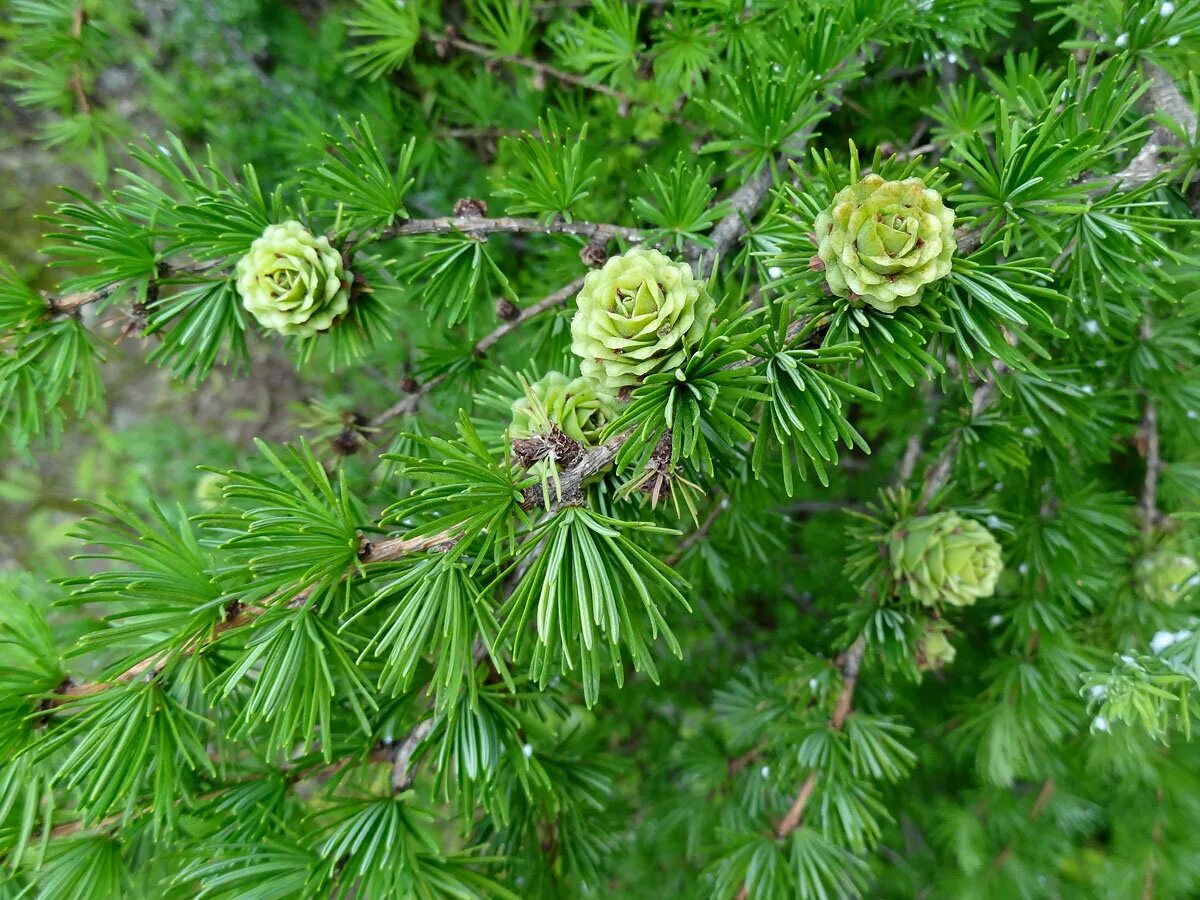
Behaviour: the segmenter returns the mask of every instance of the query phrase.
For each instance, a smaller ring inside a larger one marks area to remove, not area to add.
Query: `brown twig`
[[[716,502],[704,521],[693,531],[683,538],[676,549],[663,562],[669,567],[674,567],[694,545],[705,539],[720,515],[729,506],[729,497],[718,491],[714,498]]]
[[[93,303],[101,302],[111,296],[119,285],[110,284],[92,291],[78,292],[58,297],[49,296],[45,298],[48,310],[51,315],[66,316],[76,315],[82,308]],[[225,260],[197,263],[173,264],[165,261],[159,263],[154,280],[159,282],[181,276],[203,274],[225,266]]]
[[[830,722],[830,727],[835,731],[841,731],[851,711],[853,696],[865,650],[865,637],[860,635],[844,654],[841,663],[843,682]],[[806,808],[814,791],[820,771],[815,769],[809,774],[784,817],[776,827],[775,834],[777,839],[784,839],[801,825]]]
[[[467,235],[477,237],[500,233],[511,234],[560,234],[585,237],[599,243],[619,237],[631,242],[641,242],[645,237],[639,229],[607,223],[557,220],[546,222],[531,218],[468,215],[404,220],[384,229],[374,239],[387,239],[397,237],[458,232]],[[351,234],[346,239],[348,243],[355,243],[366,235]]]
[[[71,70],[71,74],[68,82],[76,101],[79,112],[86,116],[90,116],[92,111],[91,105],[84,86],[81,67],[78,63],[73,63]],[[71,38],[78,42],[82,37],[83,28],[86,23],[86,11],[83,4],[79,2],[73,10],[70,31]]]
[[[399,793],[411,787],[415,777],[415,771],[412,765],[412,759],[417,749],[433,730],[436,721],[432,717],[423,720],[414,727],[403,740],[396,745],[392,761],[391,787],[394,793]]]
[[[49,701],[49,706],[60,706],[71,701],[95,695],[120,685],[129,683],[141,677],[153,678],[172,657],[191,655],[210,645],[227,632],[251,623],[272,608],[280,594],[266,599],[260,604],[238,608],[224,620],[216,623],[206,632],[196,635],[179,649],[164,651],[145,658],[109,679],[98,681],[64,685]],[[452,547],[458,540],[457,533],[443,532],[437,534],[406,539],[394,537],[375,541],[360,539],[358,558],[363,564],[393,561],[414,553],[443,550]],[[300,608],[312,595],[315,588],[311,586],[289,596],[285,608]],[[343,574],[343,578],[348,578],[358,571],[358,565],[354,565]]]
[[[479,340],[473,347],[473,356],[482,357],[504,337],[541,313],[565,304],[582,288],[585,275],[581,276],[531,306],[520,309],[515,319],[502,322],[491,332]],[[374,418],[372,424],[378,426],[399,415],[415,412],[422,398],[446,380],[445,374],[430,379],[417,387],[404,398]]]
[[[1055,783],[1053,778],[1049,777],[1044,782],[1029,813],[1030,822],[1036,821],[1051,798],[1055,790]],[[1007,862],[1011,858],[1014,848],[1013,842],[1010,841],[1004,846],[991,865],[989,878],[998,872]]]
[[[415,413],[419,405],[421,399],[445,381],[447,377],[444,373],[430,379],[416,387],[402,399],[372,419],[372,426],[378,426],[400,415]]]
[[[502,323],[476,343],[473,350],[475,356],[482,357],[505,336],[518,328],[529,320],[549,310],[563,305],[575,296],[583,287],[585,276],[581,276],[532,305],[521,309],[514,319]]]

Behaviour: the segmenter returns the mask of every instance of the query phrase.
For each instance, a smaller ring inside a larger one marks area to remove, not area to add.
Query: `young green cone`
[[[948,275],[957,245],[954,233],[955,213],[944,205],[940,195],[917,178],[889,182],[873,173],[837,193],[830,208],[818,215],[813,225],[818,241],[818,256],[831,291],[857,305],[867,304],[887,314],[920,302],[925,286]]]
[[[918,671],[939,671],[954,661],[957,652],[949,639],[954,630],[946,622],[936,620],[927,623],[916,643],[915,655]]]
[[[308,337],[327,329],[348,310],[351,278],[344,268],[341,256],[330,244],[325,236],[315,236],[303,225],[295,220],[268,226],[237,265],[237,287],[245,308],[265,327],[290,336]]]
[[[986,528],[973,520],[965,519],[952,512],[942,512],[909,520],[896,528],[889,538],[888,549],[895,582],[907,588],[912,597],[925,606],[966,606],[974,604],[977,598],[991,596],[1003,567],[999,543]]]
[[[680,366],[703,335],[715,305],[687,264],[674,262],[656,250],[636,248],[623,255],[611,258],[601,269],[589,272],[577,298],[578,310],[572,321],[572,351],[581,358],[581,373],[599,381],[612,390],[638,384],[648,375]]]
[[[547,434],[554,427],[573,440],[590,447],[596,443],[600,432],[615,413],[613,396],[605,391],[596,381],[583,377],[571,379],[559,371],[551,371],[538,381],[528,386],[527,394],[513,403],[510,437],[516,440]]]
[[[1193,579],[1200,575],[1197,562],[1194,558],[1166,547],[1161,547],[1148,555],[1137,567],[1137,589],[1145,599],[1164,606],[1173,606],[1187,593]]]

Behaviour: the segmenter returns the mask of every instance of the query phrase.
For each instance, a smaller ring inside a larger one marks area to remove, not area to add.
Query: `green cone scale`
[[[1187,593],[1193,580],[1200,577],[1200,571],[1196,559],[1167,547],[1160,547],[1145,558],[1137,567],[1137,588],[1144,598],[1154,603],[1166,606],[1173,606]]]
[[[836,194],[829,209],[819,214],[814,223],[819,256],[830,291],[858,305],[867,304],[884,313],[919,304],[926,286],[948,275],[957,245],[954,234],[955,213],[943,204],[941,196],[916,177],[892,182],[872,173]]]
[[[715,305],[687,264],[673,261],[656,250],[636,248],[623,255],[611,258],[601,269],[589,272],[577,299],[578,310],[572,321],[572,351],[580,357],[582,374],[595,379],[611,390],[638,385],[647,375],[678,368],[703,335]]]
[[[951,627],[943,622],[934,622],[927,625],[917,641],[915,657],[919,671],[938,671],[953,662],[956,656],[956,651],[950,640]]]
[[[963,518],[952,512],[943,512],[909,520],[896,528],[889,537],[888,548],[893,577],[897,584],[906,587],[911,596],[924,606],[968,606],[993,593],[1003,565],[999,543],[985,527],[975,521]]]
[[[615,414],[614,397],[595,381],[585,377],[570,378],[559,371],[551,371],[538,381],[528,386],[527,395],[513,403],[510,436],[514,439],[523,439],[545,433],[551,423],[568,437],[586,446],[594,446],[602,429]]]
[[[348,310],[351,278],[345,270],[341,256],[330,244],[325,236],[316,236],[298,221],[268,226],[236,266],[237,287],[245,308],[264,327],[289,336],[309,337],[329,328]]]

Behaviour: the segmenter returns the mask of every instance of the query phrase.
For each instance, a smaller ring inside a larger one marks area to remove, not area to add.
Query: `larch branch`
[[[261,603],[251,606],[239,607],[225,619],[216,623],[207,631],[196,635],[179,649],[165,651],[149,656],[109,679],[65,685],[50,698],[50,706],[60,706],[71,701],[95,695],[115,687],[132,682],[140,677],[153,678],[173,657],[191,655],[209,646],[226,633],[251,623],[274,606],[273,598],[268,598]],[[363,564],[393,561],[414,553],[447,550],[459,540],[458,533],[442,532],[437,534],[406,539],[394,537],[372,541],[364,538],[360,540],[358,558]],[[315,588],[310,586],[290,596],[286,604],[286,608],[300,608],[312,595]],[[343,573],[343,578],[349,578],[359,571],[357,564]]]

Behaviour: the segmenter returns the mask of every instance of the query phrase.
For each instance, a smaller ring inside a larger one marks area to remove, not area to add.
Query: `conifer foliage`
[[[186,481],[99,485],[73,531],[73,562],[0,580],[0,898],[221,897],[1184,897],[1200,892],[1193,689],[1200,689],[1200,142],[1200,1],[1126,0],[681,0],[677,2],[186,0],[165,11],[137,0],[4,0],[0,62],[46,153],[88,175],[45,210],[41,256],[0,263],[0,427],[7,452],[29,464],[69,452],[105,421],[107,360],[123,340],[188,392],[280,374],[312,398],[288,423],[293,438],[203,453],[160,419],[164,454],[197,467]]]

